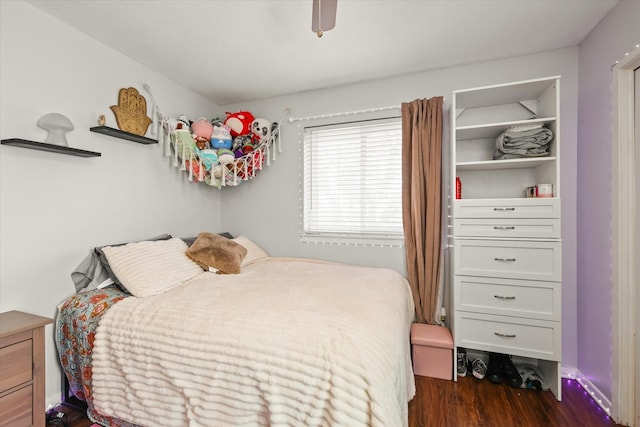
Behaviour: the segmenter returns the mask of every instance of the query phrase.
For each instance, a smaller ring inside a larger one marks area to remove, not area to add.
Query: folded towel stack
[[[519,158],[548,156],[550,143],[553,138],[553,133],[548,129],[540,125],[513,127],[508,129],[499,136],[496,141],[496,150],[493,157],[496,160]]]

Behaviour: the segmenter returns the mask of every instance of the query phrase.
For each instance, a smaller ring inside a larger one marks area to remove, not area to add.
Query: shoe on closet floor
[[[537,371],[535,366],[529,365],[517,365],[516,367],[522,379],[522,383],[521,388],[531,389],[536,391],[547,390],[548,388],[545,383],[541,375]]]
[[[503,382],[503,372],[501,360],[498,353],[489,353],[489,361],[485,377],[493,383],[499,384]]]
[[[475,378],[482,380],[485,376],[487,371],[487,367],[483,360],[482,360],[478,358],[473,361],[472,366],[472,373]]]
[[[466,377],[467,373],[467,358],[466,351],[462,350],[459,350],[457,354],[457,375],[461,377]]]
[[[522,378],[513,363],[510,355],[500,354],[498,356],[502,369],[503,376],[507,383],[512,387],[516,388],[520,388],[523,382]]]

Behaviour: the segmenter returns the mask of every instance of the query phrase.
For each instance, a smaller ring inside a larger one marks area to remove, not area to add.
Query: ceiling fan
[[[337,0],[313,0],[312,29],[312,31],[316,33],[319,38],[322,37],[323,33],[334,28],[335,27],[337,4]]]

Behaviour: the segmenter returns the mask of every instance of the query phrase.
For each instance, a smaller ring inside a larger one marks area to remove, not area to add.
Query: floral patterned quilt
[[[116,287],[112,286],[77,294],[67,299],[59,306],[56,319],[55,330],[56,344],[61,364],[68,380],[70,389],[77,398],[87,402],[87,414],[92,421],[105,426],[132,427],[132,424],[101,415],[95,411],[92,400],[92,354],[95,332],[102,315],[113,305],[130,295]]]

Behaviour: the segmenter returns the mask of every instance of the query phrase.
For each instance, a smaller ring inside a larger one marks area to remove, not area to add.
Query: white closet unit
[[[509,354],[517,360],[537,366],[556,398],[561,401],[561,302],[562,262],[559,157],[560,149],[559,76],[455,91],[452,101],[452,169],[453,283],[453,332],[455,347]],[[541,124],[553,133],[548,156],[495,160],[496,140],[507,128]],[[550,183],[553,187],[553,197],[527,198],[527,187]],[[461,180],[461,199],[456,199],[456,176]]]

